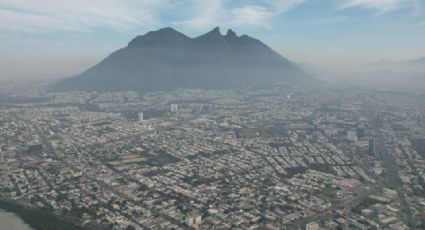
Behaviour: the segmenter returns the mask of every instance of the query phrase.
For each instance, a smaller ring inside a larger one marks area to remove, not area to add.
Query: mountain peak
[[[189,42],[191,39],[185,35],[174,29],[170,27],[166,27],[155,31],[151,31],[147,33],[144,35],[138,36],[129,43],[128,46],[131,47],[152,46],[155,45],[167,45],[180,44],[185,42]]]
[[[225,42],[224,38],[221,34],[220,29],[219,27],[215,27],[214,29],[209,32],[198,37],[193,40],[197,43],[213,45],[223,44],[223,42]]]
[[[226,37],[229,38],[237,38],[238,37],[236,33],[231,29],[230,28],[227,32]]]
[[[206,34],[215,35],[220,35],[221,37],[220,27],[218,26],[216,27],[211,31]]]
[[[153,31],[150,32],[155,33],[171,33],[169,34],[176,33],[181,33],[179,32],[173,28],[171,27],[165,27],[163,28],[162,28],[156,31],[151,32]]]

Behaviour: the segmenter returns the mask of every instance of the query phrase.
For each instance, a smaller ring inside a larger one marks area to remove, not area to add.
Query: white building
[[[357,132],[355,131],[348,131],[347,134],[347,138],[349,141],[356,142],[358,141]]]
[[[143,121],[144,120],[144,116],[143,112],[139,112],[138,115],[138,121]]]
[[[202,216],[200,215],[191,215],[193,216],[189,216],[186,220],[186,224],[190,227],[196,229],[200,229],[200,227],[202,223]]]
[[[171,104],[170,108],[171,112],[177,112],[178,110],[178,104]]]
[[[8,168],[8,163],[6,160],[5,162],[4,153],[2,150],[0,145],[0,170],[7,170]]]
[[[319,224],[316,222],[311,222],[306,225],[306,230],[319,230]]]

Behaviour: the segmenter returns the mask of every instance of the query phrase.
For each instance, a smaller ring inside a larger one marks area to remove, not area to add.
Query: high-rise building
[[[171,112],[177,112],[178,110],[178,104],[171,104],[170,107]]]
[[[200,215],[193,215],[189,216],[186,220],[186,224],[190,227],[196,229],[200,229],[200,227],[202,223],[202,216]]]
[[[306,225],[306,230],[319,230],[319,226],[320,227],[318,223],[316,222],[311,222]]]
[[[368,154],[371,155],[375,155],[375,140],[373,139],[369,139]]]
[[[358,128],[357,129],[357,134],[358,138],[362,138],[365,137],[365,132],[366,134],[365,129],[366,128],[360,127]]]
[[[0,170],[7,170],[8,168],[8,164],[5,160],[4,156],[4,152],[1,147],[0,145]]]
[[[357,132],[355,131],[348,131],[347,134],[347,138],[349,141],[356,142],[358,141]]]
[[[144,120],[144,116],[143,112],[139,112],[138,115],[138,121],[143,121]]]
[[[4,162],[4,151],[3,153],[2,149],[0,145],[0,162]]]

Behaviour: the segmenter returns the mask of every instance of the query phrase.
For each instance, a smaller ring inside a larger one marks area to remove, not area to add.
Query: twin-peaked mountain
[[[79,75],[56,82],[51,88],[56,91],[91,90],[101,91],[134,90],[144,92],[162,90],[171,90],[181,88],[192,88],[215,89],[237,87],[245,85],[271,85],[282,82],[289,84],[309,81],[312,78],[286,59],[258,40],[246,35],[239,36],[230,29],[226,35],[222,35],[218,27],[213,30],[196,38],[191,38],[171,28],[165,28],[136,37],[127,46],[113,53],[98,64]]]

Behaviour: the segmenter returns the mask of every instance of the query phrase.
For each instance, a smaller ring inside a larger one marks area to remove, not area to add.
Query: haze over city
[[[0,0],[0,230],[247,230],[414,230],[425,229],[425,45],[425,2],[420,0],[98,0]]]

